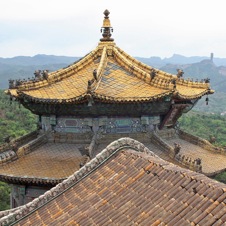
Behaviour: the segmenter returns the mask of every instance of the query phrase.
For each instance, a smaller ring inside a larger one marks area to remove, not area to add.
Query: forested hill
[[[149,65],[163,70],[171,73],[176,74],[176,69],[179,68],[183,69],[185,72],[185,77],[188,77],[196,79],[200,79],[208,77],[211,79],[211,83],[215,89],[219,92],[226,92],[224,88],[226,82],[226,59],[216,59],[212,62],[208,57],[186,57],[179,55],[175,54],[171,57],[162,59],[158,57],[143,58],[137,57],[137,59]],[[0,89],[4,89],[8,88],[8,79],[22,79],[33,78],[35,70],[45,70],[54,71],[67,66],[77,61],[81,57],[76,57],[58,56],[40,54],[32,57],[26,56],[21,56],[10,58],[0,58]],[[216,66],[216,61],[220,63],[225,66]]]
[[[55,55],[41,55],[41,54],[33,57],[21,56],[10,58],[0,58],[0,89],[4,89],[8,88],[8,80],[11,79],[23,79],[32,78],[34,75],[34,71],[37,70],[45,70],[54,71],[67,66],[72,63],[78,60],[80,58],[78,57],[54,56]]]
[[[203,97],[194,108],[194,110],[205,112],[220,114],[224,114],[226,111],[226,67],[222,66],[218,67],[210,60],[204,60],[202,61],[197,63],[191,64],[185,64],[181,65],[177,64],[169,64],[161,68],[161,70],[171,73],[175,74],[177,68],[182,69],[183,69],[184,73],[183,77],[193,79],[193,82],[194,81],[206,78],[210,78],[210,80],[211,88],[215,90],[214,94],[209,96],[209,103],[207,106],[205,100],[206,97]]]
[[[14,65],[29,66],[33,65],[34,66],[57,64],[70,64],[74,62],[80,58],[78,57],[59,56],[51,55],[39,54],[32,57],[30,56],[18,56],[10,58],[1,58],[0,56],[0,62],[1,64],[10,65]]]
[[[222,92],[226,93],[226,67],[222,66],[218,67],[210,60],[204,60],[202,61],[197,63],[191,64],[167,64],[166,66],[162,67],[161,66],[161,70],[171,73],[175,74],[177,72],[176,69],[183,69],[184,73],[183,77],[193,79],[194,81],[207,78],[210,78],[211,88],[217,91],[218,92]]]
[[[160,69],[168,72],[174,74],[178,72],[175,70],[179,68],[184,70],[184,77],[193,79],[194,81],[197,79],[210,78],[211,87],[216,90],[216,93],[226,93],[226,66],[216,66],[219,64],[226,65],[226,58],[214,58],[212,62],[209,57],[201,57],[197,56],[189,57],[182,56],[182,55],[175,54],[171,57],[162,59],[158,57],[143,58],[137,57],[137,59],[142,61],[147,64],[156,68],[157,68],[161,65]],[[0,89],[8,89],[8,79],[24,79],[33,78],[35,70],[45,70],[54,71],[67,66],[77,61],[81,57],[75,57],[59,56],[39,54],[32,57],[28,56],[19,56],[11,58],[0,58]]]
[[[9,96],[6,95],[3,91],[4,90],[0,90],[0,144],[3,143],[3,139],[8,136],[12,138],[14,138],[27,134],[27,133],[35,130],[37,126],[37,120],[36,116],[22,106],[19,105],[18,102],[12,101],[11,103]]]

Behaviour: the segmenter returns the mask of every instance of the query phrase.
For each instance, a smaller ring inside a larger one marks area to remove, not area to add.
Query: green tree
[[[30,132],[35,130],[36,128],[37,117],[30,112],[30,111],[26,109],[22,106],[19,106],[17,102],[13,101],[10,101],[10,99],[1,89],[0,91],[0,144],[4,142],[3,141],[4,137],[9,136],[12,138],[16,138],[20,136],[22,136]],[[6,183],[0,182],[0,210],[10,209],[10,187]]]
[[[5,183],[1,182],[0,183],[0,211],[5,210],[10,208],[10,203],[9,199],[10,193],[10,186]]]
[[[7,136],[11,136],[11,138],[14,138],[25,135],[25,134],[35,130],[36,128],[37,116],[33,115],[30,111],[21,106],[16,102],[15,101],[11,101],[9,97],[1,90],[0,91],[0,143],[4,142],[3,141],[3,138]]]
[[[216,138],[216,145],[221,146],[226,146],[226,116],[220,116],[222,115],[204,113],[202,112],[192,111],[185,114],[179,119],[179,124],[181,129],[187,132],[192,134],[203,138],[209,140],[210,136],[212,136]]]

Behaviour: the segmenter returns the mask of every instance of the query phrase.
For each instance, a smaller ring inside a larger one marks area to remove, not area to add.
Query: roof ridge
[[[92,92],[96,92],[94,91],[97,90],[100,83],[104,68],[106,66],[107,62],[107,46],[104,46],[102,52],[100,62],[97,69],[93,71],[94,81],[92,84]]]
[[[197,82],[190,81],[190,79],[178,78],[177,75],[170,73],[165,72],[161,70],[155,68],[139,61],[135,58],[128,54],[120,48],[117,45],[116,47],[117,49],[122,55],[130,60],[138,66],[144,67],[142,68],[148,73],[150,73],[151,70],[154,70],[157,74],[158,72],[158,77],[160,77],[160,79],[168,80],[171,81],[172,79],[176,79],[178,84],[182,85],[187,86],[198,88],[207,88],[209,87],[209,83],[205,82],[201,82],[195,81]]]
[[[20,92],[37,89],[43,87],[44,87],[53,83],[61,80],[71,76],[72,74],[77,72],[81,69],[86,65],[92,61],[93,57],[97,54],[99,49],[98,46],[94,49],[94,50],[88,53],[88,54],[81,58],[77,61],[71,64],[64,68],[48,73],[48,71],[44,72],[46,73],[46,75],[45,79],[33,81],[26,81],[21,84],[17,87],[19,92]]]
[[[142,61],[139,61],[135,58],[128,54],[120,48],[121,47],[116,46],[117,50],[125,57],[129,59],[138,66],[141,66],[145,68],[146,69],[148,70],[145,72],[149,72],[153,67],[150,66],[141,62]]]
[[[201,173],[193,171],[189,169],[180,167],[180,166],[174,164],[163,159],[159,158],[158,159],[153,156],[149,155],[147,155],[147,153],[132,151],[130,151],[132,154],[137,156],[144,157],[148,160],[150,161],[154,161],[155,164],[160,166],[166,170],[172,172],[178,173],[178,172],[185,177],[190,178],[194,180],[196,180],[199,178],[201,182],[209,186],[210,187],[218,188],[219,189],[224,189],[222,190],[226,191],[226,186],[225,184],[212,179]]]
[[[136,59],[127,54],[124,54],[124,51],[118,51],[121,49],[114,47],[113,50],[115,54],[116,59],[123,64],[123,66],[132,71],[136,77],[141,79],[145,82],[154,86],[160,88],[167,90],[173,90],[173,85],[169,79],[162,78],[155,72],[158,72],[159,71],[151,67],[149,73],[146,70],[148,66],[142,63],[139,63],[139,64],[135,62],[138,62]],[[137,66],[141,66],[144,68],[140,68]],[[134,66],[133,62],[134,62],[136,63]],[[154,75],[151,74],[154,73]]]
[[[169,77],[167,79],[171,79],[170,80],[174,77],[176,78],[176,75],[169,73],[163,71],[155,68],[140,61],[139,61],[135,58],[128,54],[120,48],[117,46],[118,51],[125,57],[128,58],[138,66],[142,66],[145,70],[148,70],[145,72],[150,73],[150,71],[154,69],[156,73],[157,71],[158,73],[158,74],[165,77],[165,76]],[[166,79],[166,78],[163,78],[165,79]]]
[[[42,195],[35,199],[31,202],[14,211],[8,215],[0,219],[0,225],[6,225],[11,224],[16,221],[30,214],[39,208],[52,200],[58,196],[63,192],[73,186],[85,177],[91,173],[106,161],[112,156],[122,150],[122,148],[127,147],[131,148],[139,152],[147,153],[157,159],[161,159],[152,152],[143,144],[135,140],[128,137],[124,137],[126,138],[121,138],[111,143],[100,153],[96,157],[86,164],[79,170],[77,171],[62,182],[57,185]]]
[[[35,199],[31,202],[19,208],[9,211],[9,215],[5,216],[0,219],[0,225],[6,225],[14,223],[31,214],[35,211],[54,199],[73,186],[85,177],[92,173],[96,169],[103,164],[110,158],[117,153],[119,153],[123,148],[127,148],[134,149],[127,152],[125,150],[124,154],[132,153],[134,155],[145,158],[147,161],[151,161],[155,165],[160,167],[167,171],[177,174],[195,181],[199,181],[204,184],[210,188],[218,189],[224,192],[226,191],[226,186],[220,182],[214,181],[206,176],[196,172],[193,172],[187,169],[182,168],[166,161],[162,159],[157,156],[141,143],[133,139],[125,137],[113,142],[107,146],[104,150],[88,163],[79,170],[62,182],[39,197]],[[7,214],[7,212],[3,212],[2,215]],[[192,187],[187,188],[192,190]],[[149,171],[147,168],[147,174]]]

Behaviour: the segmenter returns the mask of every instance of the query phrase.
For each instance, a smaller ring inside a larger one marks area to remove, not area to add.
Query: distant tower
[[[211,53],[210,56],[210,60],[213,62],[214,53]]]

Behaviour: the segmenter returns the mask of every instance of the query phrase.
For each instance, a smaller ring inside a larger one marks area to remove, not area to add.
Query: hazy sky
[[[222,57],[226,58],[226,13],[225,0],[133,0],[23,0],[0,0],[0,57],[11,57],[20,55],[31,56],[38,54],[48,54],[74,56],[82,56],[96,47],[101,37],[100,30],[104,16],[103,12],[106,8],[111,12],[110,17],[111,23],[114,29],[113,36],[117,45],[129,54],[133,56],[149,57],[151,56],[170,57],[175,53],[187,56],[209,56],[212,51],[215,57]]]

